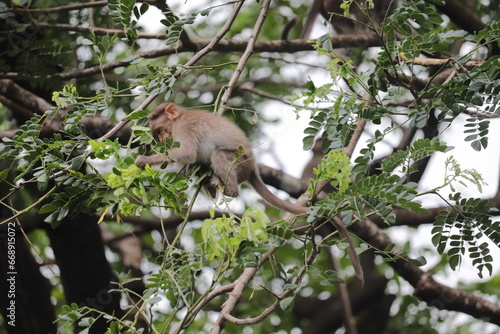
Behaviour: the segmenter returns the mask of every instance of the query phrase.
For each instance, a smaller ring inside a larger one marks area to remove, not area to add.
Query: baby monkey
[[[164,103],[157,107],[154,112],[149,115],[151,133],[159,140],[164,141],[167,137],[181,145],[168,151],[168,157],[161,154],[155,154],[151,156],[138,156],[135,161],[136,166],[142,167],[148,164],[153,165],[162,163],[170,160],[182,166],[197,163],[210,166],[213,172],[208,189],[212,196],[217,188],[222,188],[224,195],[231,197],[237,197],[239,193],[239,184],[248,181],[261,196],[272,205],[282,210],[296,214],[306,213],[311,209],[289,203],[280,199],[267,189],[260,176],[250,144],[242,130],[229,120],[221,116],[200,110],[186,110],[175,105]]]

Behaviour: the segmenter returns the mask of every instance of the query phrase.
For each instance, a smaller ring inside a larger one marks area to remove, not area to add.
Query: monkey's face
[[[160,117],[155,119],[150,122],[150,128],[153,135],[156,139],[163,142],[167,138],[173,139],[172,136],[172,121],[168,119],[166,118],[168,117]]]

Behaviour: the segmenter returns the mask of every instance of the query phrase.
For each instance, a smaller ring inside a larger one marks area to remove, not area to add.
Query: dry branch
[[[407,58],[405,54],[402,51],[399,55],[399,59],[407,63],[412,64],[424,66],[444,66],[450,63],[456,62],[452,59],[424,58],[418,57],[411,59]],[[485,61],[471,60],[462,65],[465,68],[471,68],[483,65]]]
[[[225,88],[224,93],[222,97],[219,105],[218,114],[222,115],[226,108],[232,92],[248,60],[253,52],[256,40],[264,23],[270,4],[271,0],[265,0],[261,8],[260,13],[258,17],[251,35],[246,46],[245,51],[240,59],[236,68],[228,84]]]

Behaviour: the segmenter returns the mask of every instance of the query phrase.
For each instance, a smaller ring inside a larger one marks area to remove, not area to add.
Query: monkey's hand
[[[167,161],[168,161],[167,157],[161,154],[156,154],[149,156],[145,156],[141,155],[137,156],[134,162],[135,165],[139,167],[143,167],[147,164],[152,165],[161,164]]]

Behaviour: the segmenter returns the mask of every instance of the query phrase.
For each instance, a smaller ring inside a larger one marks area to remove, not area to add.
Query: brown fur
[[[171,104],[161,104],[149,117],[151,131],[160,141],[164,141],[167,137],[180,143],[180,147],[171,149],[168,153],[169,158],[180,165],[187,165],[197,163],[208,165],[213,169],[213,175],[208,186],[209,193],[213,195],[216,189],[221,187],[225,195],[232,197],[238,196],[240,183],[248,181],[261,196],[274,206],[282,210],[297,214],[308,213],[309,208],[291,204],[280,199],[267,189],[260,176],[250,144],[243,131],[226,118],[201,110],[186,110]],[[149,164],[158,164],[168,161],[166,157],[159,154],[149,156],[140,156],[136,158],[135,164],[140,167]]]

